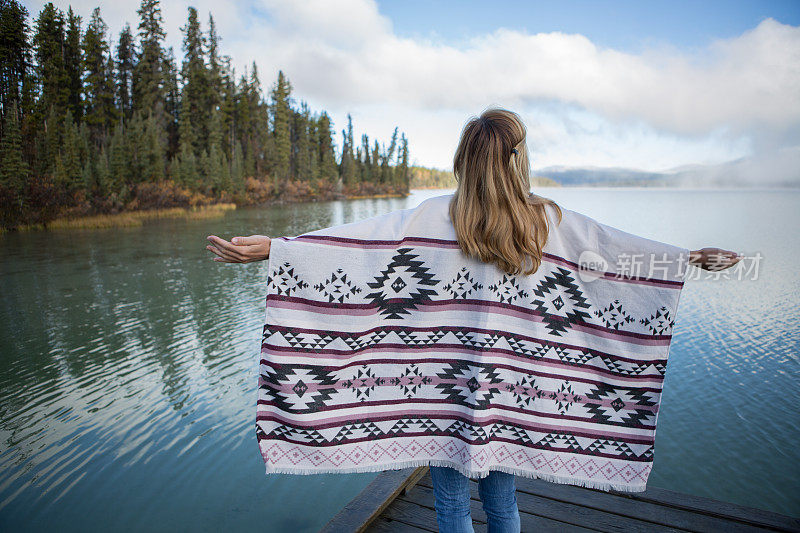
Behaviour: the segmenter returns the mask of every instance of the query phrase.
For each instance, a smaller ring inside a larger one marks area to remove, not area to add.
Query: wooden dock
[[[711,532],[800,531],[800,519],[763,510],[652,487],[641,493],[609,492],[517,476],[516,482],[522,532],[657,532],[678,531]],[[384,471],[322,529],[320,533],[418,533],[438,531],[435,513],[431,477],[427,466],[400,470]],[[479,498],[477,481],[470,480],[471,512],[476,533],[487,531],[486,517]]]

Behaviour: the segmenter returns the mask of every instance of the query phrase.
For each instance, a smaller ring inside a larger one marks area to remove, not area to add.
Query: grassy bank
[[[81,216],[68,216],[56,218],[45,223],[26,224],[18,226],[14,231],[31,231],[73,229],[93,229],[142,226],[145,220],[176,218],[191,220],[215,218],[223,216],[226,212],[237,208],[236,203],[218,203],[188,207],[177,207],[145,209],[108,214]],[[395,193],[376,193],[374,194],[349,194],[323,195],[322,200],[345,199],[362,199],[403,197],[407,195]],[[296,194],[268,200],[265,204],[276,204],[291,203],[311,200],[321,200],[310,195]],[[0,234],[9,233],[6,229],[0,228]]]
[[[217,204],[187,208],[181,207],[124,212],[116,214],[56,218],[45,224],[41,223],[36,224],[22,225],[18,227],[18,231],[29,231],[63,229],[88,229],[141,226],[145,220],[172,218],[199,219],[222,217],[226,211],[236,209],[235,203],[221,203]],[[0,233],[4,232],[0,228]]]
[[[385,194],[363,195],[350,195],[346,196],[346,199],[363,199],[384,198],[403,198],[407,196],[403,194],[395,194],[387,193]]]

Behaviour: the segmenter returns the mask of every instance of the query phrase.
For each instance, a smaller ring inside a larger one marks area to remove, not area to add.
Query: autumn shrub
[[[201,205],[205,203],[210,203],[210,199],[198,193],[194,193],[183,188],[171,181],[165,180],[155,182],[145,182],[136,184],[133,190],[133,198],[126,208],[131,209],[148,209],[172,207],[184,207],[188,206]]]

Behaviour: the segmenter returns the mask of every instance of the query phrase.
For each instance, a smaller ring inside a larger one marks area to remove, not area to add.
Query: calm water
[[[156,221],[141,228],[0,235],[0,438],[0,530],[42,530],[56,525],[60,530],[250,530],[315,532],[378,474],[265,475],[253,428],[261,328],[263,324],[266,262],[238,265],[214,263],[204,247],[206,235],[293,235],[410,206],[447,191],[416,191],[408,198],[300,204],[263,209],[243,209],[211,221]],[[799,378],[800,266],[800,191],[730,191],[572,188],[539,190],[565,206],[627,231],[690,248],[712,246],[762,254],[757,279],[689,280],[682,295],[666,379],[656,444],[656,458],[649,485],[800,516]]]

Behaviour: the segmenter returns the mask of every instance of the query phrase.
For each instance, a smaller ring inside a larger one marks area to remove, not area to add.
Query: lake
[[[378,474],[265,475],[254,429],[258,361],[265,306],[267,263],[216,264],[205,247],[207,235],[293,235],[417,205],[423,199],[452,191],[416,189],[407,199],[368,199],[240,209],[214,220],[148,222],[137,228],[61,231],[0,235],[0,437],[0,529],[7,531],[58,530],[175,531],[260,530],[314,533]],[[688,190],[583,187],[534,190],[567,207],[629,232],[689,248],[720,247],[763,257],[746,279],[689,279],[681,296],[659,416],[654,467],[648,485],[800,516],[799,378],[800,310],[800,190]]]

